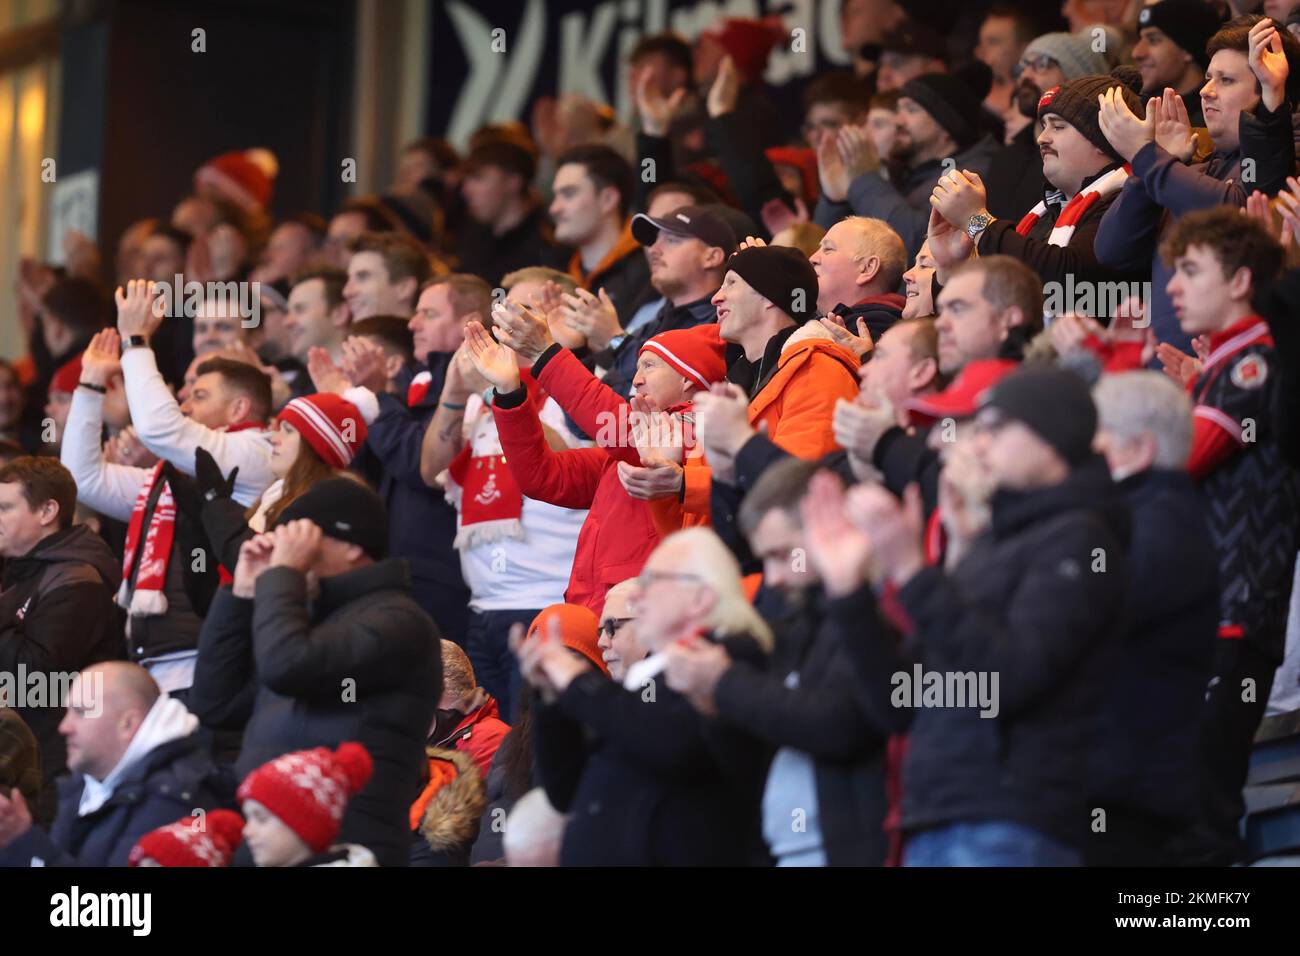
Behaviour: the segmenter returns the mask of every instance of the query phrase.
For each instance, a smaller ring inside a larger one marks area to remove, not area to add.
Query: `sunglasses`
[[[617,631],[625,625],[636,619],[631,617],[623,618],[608,618],[601,621],[599,625],[600,632],[605,634],[612,638]]]
[[[1021,59],[1013,68],[1012,73],[1014,78],[1019,79],[1026,69],[1033,69],[1038,72],[1043,72],[1059,66],[1059,62],[1054,58],[1045,54],[1036,57]]]

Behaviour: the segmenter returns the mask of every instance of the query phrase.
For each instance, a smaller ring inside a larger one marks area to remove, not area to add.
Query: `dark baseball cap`
[[[940,34],[919,22],[913,20],[904,22],[884,35],[879,43],[863,45],[858,53],[863,59],[875,61],[885,52],[922,56],[947,61],[950,55],[946,41]]]
[[[633,236],[643,246],[653,245],[661,230],[698,239],[707,245],[721,248],[725,254],[730,255],[737,245],[737,239],[730,224],[721,216],[706,207],[692,205],[680,207],[662,218],[655,219],[641,212],[632,218],[631,229]]]

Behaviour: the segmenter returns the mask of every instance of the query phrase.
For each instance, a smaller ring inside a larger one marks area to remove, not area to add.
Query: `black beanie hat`
[[[1097,412],[1088,386],[1078,374],[1052,366],[1027,366],[1000,380],[988,393],[979,410],[995,409],[1002,418],[1018,421],[1026,426],[1054,449],[1072,468],[1080,465],[1090,457],[1098,420]]]
[[[973,144],[984,134],[986,127],[982,114],[982,103],[991,88],[992,74],[988,67],[980,61],[974,61],[953,73],[931,73],[918,76],[904,84],[898,94],[916,101],[951,137],[960,150]]]
[[[1070,124],[1091,143],[1117,161],[1123,159],[1115,151],[1101,130],[1099,123],[1099,97],[1111,88],[1118,87],[1127,106],[1139,118],[1144,117],[1146,108],[1139,95],[1141,87],[1141,75],[1135,66],[1123,65],[1115,68],[1109,75],[1092,75],[1080,77],[1044,92],[1039,102],[1037,113],[1040,122],[1046,114],[1056,114]]]
[[[749,285],[800,324],[816,316],[816,304],[819,290],[816,272],[806,256],[797,249],[777,246],[749,247],[734,253],[727,262],[726,269],[734,272]]]
[[[1223,25],[1223,18],[1203,0],[1161,0],[1161,2],[1145,7],[1139,12],[1138,29],[1149,27],[1158,29],[1182,49],[1191,54],[1202,70],[1208,68],[1209,58],[1206,49],[1209,40]]]
[[[281,513],[275,523],[277,527],[294,520],[308,519],[318,526],[326,536],[359,546],[376,562],[388,557],[388,518],[384,504],[377,494],[363,483],[350,478],[334,477],[317,483],[290,503]]]

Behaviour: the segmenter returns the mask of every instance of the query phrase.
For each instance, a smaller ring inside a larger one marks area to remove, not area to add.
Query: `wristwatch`
[[[971,216],[967,223],[966,230],[969,237],[974,240],[988,227],[993,220],[992,216],[985,212],[981,212]]]
[[[124,351],[131,348],[140,347],[149,348],[149,341],[147,337],[143,335],[128,335],[123,338],[122,343],[122,347]]]

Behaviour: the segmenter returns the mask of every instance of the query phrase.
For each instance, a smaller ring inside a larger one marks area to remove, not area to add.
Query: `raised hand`
[[[764,203],[760,210],[760,215],[765,228],[774,237],[784,230],[796,224],[809,221],[810,217],[807,207],[801,198],[794,197],[795,211],[792,211],[783,198],[773,198]]]
[[[95,334],[83,353],[82,360],[81,381],[104,388],[114,376],[120,372],[121,342],[119,334],[114,328],[105,328]]]
[[[1161,147],[1184,163],[1189,162],[1195,153],[1197,141],[1184,100],[1171,88],[1165,88],[1158,102],[1153,130],[1155,140]]]
[[[1162,371],[1180,386],[1186,386],[1196,379],[1201,369],[1201,363],[1196,359],[1171,344],[1162,342],[1156,346],[1156,356],[1162,364]]]
[[[1287,178],[1287,187],[1278,192],[1276,209],[1282,220],[1282,226],[1279,238],[1284,247],[1288,248],[1295,239],[1300,236],[1300,183],[1295,176]]]
[[[343,367],[348,379],[356,386],[367,388],[376,394],[381,394],[386,390],[388,378],[387,371],[387,358],[381,347],[368,339],[352,336],[343,341]]]
[[[842,202],[846,200],[851,180],[851,175],[838,146],[837,136],[823,136],[817,147],[817,155],[819,179],[823,195],[831,202]]]
[[[686,444],[683,420],[679,417],[658,409],[652,401],[640,396],[634,396],[629,403],[629,420],[633,441],[639,452],[643,465],[682,464]]]
[[[494,333],[497,340],[531,364],[555,342],[545,320],[524,305],[508,300],[493,305],[492,318],[495,326]]]
[[[602,286],[597,296],[580,287],[571,294],[562,294],[559,313],[568,328],[582,335],[593,350],[600,351],[608,347],[610,341],[623,333],[616,308]]]
[[[823,470],[814,475],[800,504],[807,556],[818,574],[828,594],[833,597],[845,597],[866,582],[866,570],[872,551],[872,543],[866,532],[848,520],[844,490],[840,481],[833,473]]]
[[[972,171],[954,169],[937,181],[930,198],[932,210],[937,210],[949,224],[963,230],[971,218],[978,213],[987,213],[987,190],[978,174]]]
[[[115,299],[117,310],[117,327],[122,336],[141,335],[150,336],[161,322],[160,310],[155,308],[156,284],[148,280],[128,280],[126,287],[118,287],[115,293]]]
[[[841,398],[837,402],[833,412],[832,427],[837,442],[852,456],[867,464],[872,462],[876,446],[884,433],[897,425],[897,417],[894,409],[887,404],[879,405],[867,405],[861,396],[851,402]]]
[[[1265,107],[1272,113],[1285,101],[1285,89],[1289,74],[1289,66],[1277,28],[1271,19],[1266,18],[1261,20],[1251,28],[1248,38],[1249,48],[1248,61],[1251,69],[1261,84],[1261,99]]]
[[[530,305],[533,311],[545,321],[554,341],[571,350],[580,348],[587,344],[586,336],[568,325],[562,313],[563,291],[560,285],[553,280],[547,280],[539,294],[533,296]]]
[[[353,386],[347,375],[334,361],[326,348],[314,346],[309,349],[307,366],[313,385],[317,392],[341,395]]]
[[[642,70],[635,83],[635,91],[636,106],[643,133],[648,136],[663,137],[668,135],[671,125],[681,108],[688,90],[684,85],[666,97],[662,94],[651,70]]]
[[[309,519],[297,519],[278,526],[274,532],[274,543],[270,557],[270,567],[289,567],[304,573],[311,568],[319,554],[323,535],[321,528]]]
[[[922,546],[924,515],[919,487],[914,483],[906,487],[902,503],[883,487],[878,485],[857,485],[849,491],[846,501],[848,519],[861,531],[870,535],[873,553],[870,570],[876,583],[889,579],[900,587],[925,566]]]
[[[682,466],[673,462],[665,461],[651,465],[638,467],[620,460],[617,464],[618,476],[625,490],[630,497],[641,500],[648,500],[677,495],[682,489],[684,471]]]
[[[859,318],[856,324],[858,332],[855,334],[847,329],[844,318],[836,314],[830,314],[819,319],[820,323],[831,335],[834,341],[848,349],[861,359],[873,350],[874,345],[864,318]]]
[[[695,439],[703,447],[712,461],[714,455],[730,459],[754,436],[755,430],[749,422],[748,409],[749,399],[741,388],[731,383],[716,383],[706,392],[697,393],[693,398]]]
[[[835,143],[848,175],[849,182],[861,175],[879,170],[881,163],[873,141],[866,126],[844,125],[836,134]]]
[[[515,352],[508,347],[497,342],[478,321],[470,321],[464,328],[466,353],[478,374],[488,381],[499,393],[507,393],[517,390],[520,385],[519,370]]]
[[[706,106],[708,114],[712,119],[734,111],[738,100],[741,84],[741,76],[731,56],[727,54],[720,63],[713,83],[707,95]]]
[[[670,688],[686,697],[695,709],[706,716],[715,716],[717,712],[714,700],[714,694],[717,684],[732,662],[723,646],[697,637],[687,640],[676,642],[666,651],[665,680]]]
[[[1156,113],[1160,99],[1154,97],[1148,100],[1144,117],[1138,117],[1131,111],[1121,95],[1118,87],[1111,87],[1099,96],[1099,124],[1103,134],[1118,154],[1126,161],[1131,161],[1140,149],[1155,138]]]
[[[964,223],[958,225],[947,220],[934,205],[934,196],[931,196],[932,207],[927,228],[927,241],[931,256],[935,261],[941,286],[946,282],[948,272],[957,265],[974,255],[974,242],[966,231]]]
[[[257,579],[270,565],[270,561],[276,537],[275,533],[263,533],[246,540],[240,547],[237,563],[233,573],[232,592],[236,597],[251,599],[255,596],[255,584]]]

